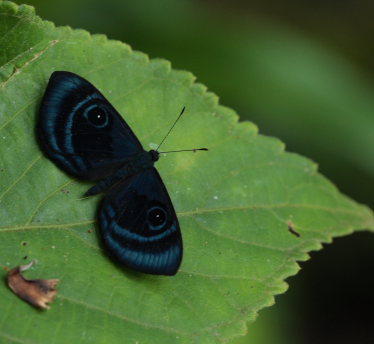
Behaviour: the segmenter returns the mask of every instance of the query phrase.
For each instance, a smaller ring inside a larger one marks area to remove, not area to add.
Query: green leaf
[[[0,188],[0,264],[4,270],[35,258],[40,263],[26,274],[28,278],[61,278],[56,300],[48,312],[40,312],[18,299],[4,283],[0,288],[0,340],[5,343],[206,343],[227,341],[246,332],[246,324],[255,319],[258,311],[274,302],[274,295],[284,292],[287,287],[284,279],[298,272],[297,261],[307,260],[309,251],[321,248],[321,243],[331,241],[333,237],[350,233],[355,229],[374,229],[374,219],[371,211],[340,194],[334,186],[317,172],[316,165],[307,159],[284,151],[284,145],[276,139],[259,135],[255,126],[248,122],[238,123],[238,118],[233,111],[219,105],[217,97],[209,92],[188,73],[172,70],[168,61],[150,59],[120,42],[108,41],[106,37],[64,27],[57,28],[35,16],[31,7],[0,1],[0,138],[1,145]],[[165,143],[164,149],[172,149],[208,146],[210,152],[195,154],[182,153],[162,157],[157,166],[169,191],[179,217],[184,239],[185,254],[180,271],[175,277],[151,276],[129,271],[116,265],[108,259],[99,242],[95,214],[101,196],[84,200],[80,199],[90,184],[74,180],[59,169],[40,152],[34,132],[39,103],[50,75],[55,70],[68,70],[79,74],[94,83],[123,115],[134,130],[146,149],[160,141],[184,105],[188,111]],[[291,234],[290,223],[301,236]]]

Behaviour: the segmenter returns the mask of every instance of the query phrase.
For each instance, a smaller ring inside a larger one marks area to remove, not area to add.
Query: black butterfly
[[[41,104],[39,121],[37,130],[41,147],[44,151],[61,169],[78,178],[88,180],[99,180],[98,184],[89,189],[85,195],[90,196],[106,191],[99,209],[99,219],[103,241],[110,254],[126,266],[145,273],[167,275],[175,275],[180,265],[183,251],[181,233],[176,214],[162,179],[153,164],[159,159],[159,152],[155,150],[145,151],[137,138],[125,121],[108,101],[91,83],[79,76],[70,72],[59,71],[52,74]]]

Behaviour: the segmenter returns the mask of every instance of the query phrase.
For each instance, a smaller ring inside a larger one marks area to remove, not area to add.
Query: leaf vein
[[[0,87],[4,87],[9,82],[16,76],[20,74],[27,66],[36,60],[41,56],[48,50],[57,43],[60,41],[58,40],[53,40],[47,43],[49,44],[43,49],[35,54],[19,68],[15,67],[15,71],[3,82],[0,85]],[[23,54],[27,52],[30,52],[33,48],[34,47],[30,47],[29,49],[22,53]]]
[[[95,220],[84,220],[86,221],[81,221],[73,223],[53,224],[46,224],[24,225],[18,225],[9,227],[9,226],[0,227],[0,232],[4,232],[19,231],[29,230],[52,229],[59,229],[70,230],[71,227],[76,227],[84,225],[91,224],[95,222]]]
[[[74,303],[95,311],[100,312],[112,317],[117,318],[126,322],[150,329],[154,329],[159,330],[170,333],[174,333],[180,335],[186,336],[189,334],[173,328],[161,326],[153,324],[147,323],[143,321],[132,319],[126,316],[118,314],[94,305],[90,304],[84,302],[67,296],[60,293],[58,298],[65,300],[69,302]]]
[[[0,202],[4,197],[5,195],[17,185],[19,181],[23,179],[36,163],[41,159],[41,155],[38,155],[26,168],[19,176],[19,177],[15,179],[13,183],[0,195]]]
[[[25,226],[29,225],[32,221],[36,215],[38,211],[46,201],[53,197],[55,195],[61,190],[69,185],[74,183],[74,181],[73,180],[69,180],[68,182],[57,188],[49,194],[43,199],[39,201],[35,208],[32,212],[28,220],[26,221]]]
[[[253,246],[276,251],[285,252],[291,251],[294,248],[292,247],[286,249],[257,243],[255,243],[250,241],[244,240],[234,237],[228,235],[224,235],[223,233],[211,230],[209,227],[203,224],[197,219],[192,216],[191,217],[197,224],[200,228],[216,236],[236,242],[242,244],[247,244]]]
[[[353,215],[360,216],[359,212],[354,210],[338,208],[333,208],[325,206],[320,206],[312,204],[298,204],[281,203],[277,204],[269,205],[261,204],[245,206],[239,206],[216,208],[206,208],[204,209],[200,208],[195,210],[185,211],[179,211],[178,214],[180,216],[192,216],[197,214],[214,213],[219,213],[229,211],[234,211],[238,210],[241,211],[261,209],[280,209],[289,207],[290,208],[302,208],[316,210],[322,210],[327,212],[336,213],[340,213],[349,214]]]

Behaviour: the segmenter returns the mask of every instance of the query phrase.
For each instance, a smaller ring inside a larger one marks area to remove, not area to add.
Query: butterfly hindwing
[[[143,150],[142,146],[130,128],[119,114],[100,92],[90,83],[78,75],[68,72],[54,72],[51,76],[40,109],[40,120],[38,126],[38,132],[40,144],[49,157],[65,171],[79,178],[97,180],[110,174],[127,159]]]
[[[181,234],[177,217],[169,196],[159,174],[154,167],[143,171],[117,186],[105,196],[99,210],[100,225],[104,244],[112,255],[121,263],[135,270],[152,274],[174,275],[177,271],[181,262],[183,250]]]

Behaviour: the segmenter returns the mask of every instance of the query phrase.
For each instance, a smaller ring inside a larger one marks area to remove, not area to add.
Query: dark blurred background
[[[42,0],[24,0],[28,4],[35,6],[39,15],[60,25],[86,29],[93,33],[103,33],[112,39],[122,40],[153,58],[160,57],[170,60],[176,69],[185,69],[194,73],[199,81],[220,96],[221,103],[236,110],[243,120],[250,120],[258,125],[261,133],[277,137],[286,143],[287,149],[309,157],[318,163],[322,173],[336,184],[340,190],[357,201],[373,206],[374,180],[374,46],[374,1],[347,0],[285,0],[281,2],[274,0],[155,0],[66,0],[62,1]],[[237,343],[276,344],[346,343],[363,344],[374,344],[373,305],[374,237],[371,233],[362,232],[343,238],[339,238],[319,252],[311,253],[312,260],[301,264],[302,269],[297,276],[289,279],[290,289],[286,294],[276,297],[277,306],[261,311],[257,322],[250,326],[248,335],[233,342]]]

